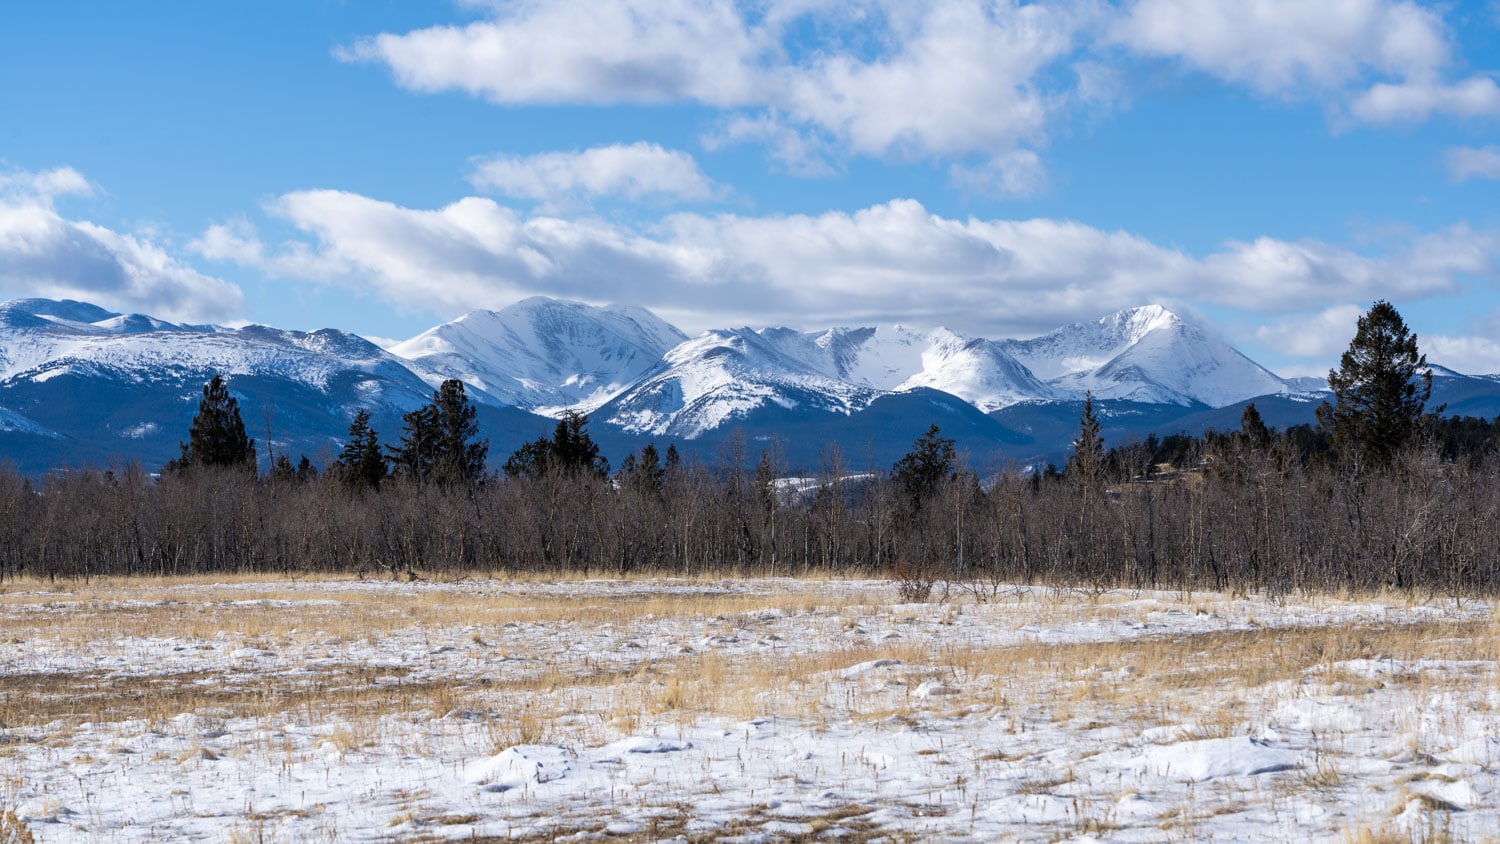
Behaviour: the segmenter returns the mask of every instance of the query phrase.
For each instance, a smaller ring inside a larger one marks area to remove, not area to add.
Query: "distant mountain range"
[[[945,329],[922,331],[892,325],[803,332],[782,328],[710,330],[691,338],[644,308],[594,306],[537,297],[497,311],[477,310],[386,349],[348,332],[174,324],[143,314],[117,314],[84,302],[26,299],[0,304],[0,457],[33,474],[60,466],[102,466],[137,459],[151,469],[174,456],[194,413],[201,385],[216,372],[227,376],[264,460],[271,451],[331,460],[356,410],[369,409],[387,442],[398,438],[401,414],[429,400],[434,387],[448,377],[467,383],[496,464],[523,442],[546,432],[567,408],[590,413],[590,429],[615,461],[647,441],[671,442],[712,462],[770,447],[792,468],[816,468],[832,443],[845,467],[887,467],[933,422],[958,441],[973,464],[1060,462],[1075,432],[1084,394],[1093,393],[1111,440],[1163,433],[1236,428],[1243,405],[1252,399],[1272,426],[1309,422],[1327,387],[1320,380],[1279,378],[1213,334],[1157,305],[1133,308],[1022,340],[963,337]],[[1463,375],[1435,365],[1434,402],[1448,403],[1448,412],[1489,417],[1500,413],[1500,377]]]

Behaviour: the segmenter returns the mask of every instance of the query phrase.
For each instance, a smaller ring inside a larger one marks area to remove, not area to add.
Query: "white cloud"
[[[1023,142],[1037,143],[1044,138],[1046,122],[1059,100],[1037,78],[1041,71],[1073,51],[1075,34],[1090,17],[1066,4],[1026,4],[1003,0],[993,3],[937,3],[918,16],[887,15],[893,47],[888,55],[867,58],[851,51],[828,54],[803,67],[783,69],[787,94],[779,104],[801,122],[840,138],[856,153],[875,156],[903,153],[949,155],[1004,150]]]
[[[38,173],[19,171],[0,174],[0,289],[5,295],[81,299],[119,311],[142,311],[170,319],[196,321],[225,318],[242,311],[243,298],[238,286],[202,274],[178,261],[147,235],[123,234],[89,222],[66,219],[54,209],[53,199],[66,194],[89,195],[94,188],[82,175],[69,167]]]
[[[1406,0],[1337,0],[1331,3],[1309,3],[1304,0],[1136,0],[1114,26],[1113,37],[1136,52],[1175,59],[1227,82],[1242,84],[1262,95],[1292,100],[1319,99],[1361,121],[1377,124],[1424,121],[1435,115],[1467,117],[1500,115],[1500,90],[1486,74],[1445,82],[1444,70],[1455,64],[1452,32],[1438,12]]]
[[[1432,79],[1376,84],[1351,104],[1350,111],[1353,116],[1366,122],[1383,124],[1424,122],[1436,114],[1467,118],[1500,116],[1500,86],[1489,76],[1472,76],[1455,83],[1443,83]]]
[[[1039,155],[1031,150],[1017,149],[996,157],[987,163],[977,167],[954,165],[949,172],[954,185],[967,192],[1020,197],[1031,196],[1041,192],[1047,184],[1046,168]]]
[[[50,206],[56,197],[66,195],[92,195],[95,187],[77,170],[67,166],[37,173],[19,170],[0,173],[0,199],[19,200],[30,200]]]
[[[264,247],[248,220],[241,218],[225,224],[213,224],[199,237],[188,244],[189,250],[211,260],[226,261],[249,266],[263,263]]]
[[[621,196],[632,199],[659,197],[693,201],[710,200],[725,194],[700,169],[692,156],[680,151],[666,149],[656,144],[640,142],[629,145],[614,145],[573,152],[554,152],[528,156],[496,156],[479,161],[470,180],[477,188],[493,190],[510,196],[539,200],[545,203],[558,203],[570,198]]]
[[[1365,313],[1365,308],[1350,303],[1330,307],[1310,316],[1300,315],[1289,317],[1257,328],[1254,333],[1254,339],[1286,356],[1312,358],[1327,358],[1338,354],[1347,347],[1356,330],[1358,318]],[[1316,374],[1326,374],[1326,369]]]
[[[1126,84],[1132,60],[1163,58],[1266,97],[1323,103],[1333,118],[1379,124],[1500,114],[1500,90],[1486,73],[1454,79],[1456,38],[1439,11],[1408,0],[1128,0],[1118,5],[1098,0],[571,0],[506,2],[473,2],[486,18],[464,26],[443,26],[373,36],[336,52],[342,59],[383,64],[404,88],[427,92],[458,90],[504,105],[694,104],[721,111],[719,128],[703,139],[709,147],[744,141],[760,143],[795,173],[821,175],[836,170],[839,156],[941,159],[971,171],[990,169],[1016,151],[1041,151],[1059,117],[1105,113],[1130,99]],[[1017,193],[1005,178],[984,180],[1002,193]]]
[[[494,19],[462,26],[437,26],[400,35],[386,33],[363,40],[337,54],[347,60],[377,61],[389,66],[402,86],[420,91],[463,90],[501,104],[616,103],[659,103],[689,101],[732,107],[761,100],[765,79],[756,65],[774,45],[747,23],[734,3],[723,0],[603,0],[559,0],[493,5]]]
[[[1430,362],[1459,372],[1473,374],[1500,374],[1500,343],[1490,338],[1467,336],[1458,337],[1442,336],[1419,338],[1420,346]]]
[[[1400,77],[1426,71],[1448,62],[1446,28],[1438,15],[1413,3],[1384,0],[1336,0],[1330,3],[1310,3],[1305,0],[1136,0],[1116,26],[1115,37],[1136,51],[1177,59],[1224,80],[1244,84],[1264,95],[1296,97],[1318,92],[1337,91],[1356,83],[1369,71]]]
[[[1287,242],[1264,238],[1196,257],[1137,236],[1062,220],[961,220],[934,215],[914,200],[896,200],[851,213],[765,216],[674,214],[641,231],[597,221],[524,214],[485,198],[467,198],[437,210],[411,209],[340,191],[310,191],[284,195],[273,208],[307,237],[264,253],[235,249],[272,274],[354,286],[392,302],[457,313],[477,307],[494,307],[536,293],[595,301],[627,301],[651,307],[691,328],[734,322],[811,326],[897,321],[974,331],[1023,333],[1145,302],[1185,300],[1281,315],[1376,298],[1412,298],[1453,292],[1462,276],[1491,273],[1500,245],[1493,234],[1459,227],[1412,239],[1390,254],[1374,258],[1315,241]]]
[[[1446,152],[1445,159],[1449,175],[1452,180],[1458,182],[1474,179],[1500,179],[1500,147],[1491,145],[1480,148],[1462,147],[1451,148]]]
[[[559,0],[548,3],[492,4],[488,21],[374,36],[338,53],[345,60],[378,62],[390,68],[399,84],[417,91],[463,90],[501,104],[633,104],[694,103],[736,112],[710,144],[752,139],[772,142],[776,155],[796,170],[817,159],[799,153],[835,142],[853,154],[873,156],[995,156],[1024,141],[1034,146],[1044,138],[1046,121],[1065,100],[1067,82],[1052,88],[1042,82],[1042,72],[1074,51],[1077,34],[1103,14],[1097,0],[1026,4],[1016,0],[962,0],[958,2],[809,2],[735,3],[728,0],[587,0]],[[820,32],[816,48],[797,46],[808,26]]]

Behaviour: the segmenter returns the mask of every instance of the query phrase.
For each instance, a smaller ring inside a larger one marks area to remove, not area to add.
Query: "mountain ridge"
[[[154,461],[168,458],[184,431],[203,380],[224,373],[247,409],[247,425],[278,451],[304,449],[314,456],[336,450],[355,411],[370,408],[389,442],[399,431],[401,413],[427,401],[440,380],[457,376],[492,424],[493,456],[502,460],[507,446],[544,431],[565,411],[586,412],[599,435],[623,451],[655,437],[710,447],[741,427],[757,442],[794,432],[805,460],[829,441],[871,455],[910,445],[896,440],[938,418],[962,419],[971,453],[1024,458],[1058,453],[1076,430],[1077,407],[1087,393],[1109,414],[1112,437],[1169,429],[1174,423],[1222,425],[1226,414],[1250,399],[1284,399],[1282,418],[1295,419],[1322,395],[1318,379],[1280,379],[1210,332],[1156,304],[1128,309],[1025,340],[968,337],[946,330],[872,325],[805,331],[785,327],[712,329],[690,337],[642,307],[591,305],[534,296],[498,311],[476,310],[387,348],[342,330],[290,331],[268,326],[184,325],[71,300],[26,299],[0,303],[0,450],[36,455],[34,464],[116,455]],[[1434,366],[1456,406],[1475,413],[1500,404],[1500,380],[1462,375]],[[94,396],[102,406],[88,410],[79,396]]]

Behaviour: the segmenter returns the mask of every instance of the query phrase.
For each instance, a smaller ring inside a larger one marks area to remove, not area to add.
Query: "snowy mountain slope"
[[[403,361],[362,338],[337,330],[298,332],[253,325],[240,328],[180,325],[137,314],[116,314],[86,303],[31,299],[0,304],[0,431],[6,434],[3,456],[33,467],[87,461],[102,463],[138,458],[153,468],[175,453],[176,444],[185,434],[203,384],[215,374],[227,376],[254,437],[261,439],[263,457],[271,448],[316,453],[336,448],[353,414],[361,408],[371,409],[383,430],[395,433],[402,412],[429,400],[432,391]]]
[[[1000,345],[1039,378],[1045,380],[1100,368],[1152,331],[1181,321],[1173,314],[1158,304],[1118,311],[1092,322],[1073,323],[1028,340],[1001,340]]]
[[[33,467],[134,457],[154,466],[176,452],[204,381],[214,374],[227,374],[255,436],[283,450],[331,457],[355,409],[369,408],[387,442],[399,433],[401,413],[428,400],[441,379],[460,376],[470,384],[498,461],[516,437],[530,438],[553,424],[533,414],[572,408],[591,414],[597,435],[616,459],[653,436],[710,452],[738,427],[753,439],[796,438],[795,452],[814,460],[829,442],[862,455],[900,454],[934,421],[963,434],[975,455],[992,448],[1023,459],[1057,450],[1076,430],[1079,400],[1089,390],[1099,399],[1112,437],[1168,430],[1188,422],[1232,426],[1245,399],[1285,399],[1289,421],[1320,399],[1321,379],[1281,380],[1205,330],[1156,305],[1131,309],[1026,340],[994,340],[898,326],[833,328],[809,333],[787,328],[713,330],[689,339],[647,310],[533,298],[499,311],[476,311],[396,345],[394,354],[346,331],[179,325],[141,314],[119,314],[82,302],[31,299],[0,303],[0,460],[26,449]],[[1460,375],[1434,365],[1434,402],[1449,401],[1450,411],[1490,416],[1500,411],[1500,380]]]
[[[448,377],[458,377],[474,389],[478,400],[530,409],[573,406],[588,410],[606,401],[656,367],[665,352],[687,339],[681,332],[642,307],[598,307],[535,296],[498,311],[476,310],[394,346],[392,352],[410,361],[413,369],[434,385]]]
[[[1222,406],[1255,396],[1293,392],[1293,387],[1211,334],[1185,321],[1159,305],[1123,310],[1090,323],[1075,323],[1033,339],[1003,341],[1000,345],[1053,387],[1058,398],[1081,398],[1087,390],[1099,397],[1150,403]]]
[[[819,332],[800,332],[785,328],[712,333],[670,353],[652,378],[624,391],[611,421],[641,431],[692,430],[699,434],[769,400],[832,408],[848,414],[874,396],[925,387],[955,395],[988,413],[1019,403],[1080,399],[1088,390],[1101,398],[1185,406],[1221,406],[1255,396],[1290,392],[1292,387],[1218,339],[1157,305],[1114,313],[1091,323],[1077,323],[1031,340],[968,339],[942,328],[924,332],[901,328],[837,328]],[[703,357],[710,347],[727,342],[736,337],[735,366],[721,371],[713,383],[704,380]],[[697,420],[677,427],[676,414],[687,412]]]
[[[806,351],[799,341],[773,331],[770,336],[747,328],[733,330],[709,331],[668,351],[655,371],[600,408],[597,417],[632,433],[693,438],[742,418],[754,410],[770,405],[813,412],[850,413],[869,403],[880,392],[827,374],[824,367],[833,366],[834,355],[807,360],[788,352]]]
[[[1056,395],[1054,389],[1041,381],[999,343],[983,339],[967,340],[948,334],[951,339],[933,343],[923,356],[923,369],[899,385],[900,390],[924,387],[940,390],[960,397],[986,412],[1023,401],[1052,399]]]
[[[116,315],[85,303],[31,299],[0,304],[0,382],[23,380],[40,382],[68,372],[108,374],[131,381],[151,381],[177,377],[271,375],[323,390],[340,374],[352,372],[367,375],[373,388],[386,381],[408,391],[422,387],[400,360],[359,336],[332,329],[302,332],[252,325],[238,329],[174,324],[140,314]]]
[[[921,387],[952,393],[987,411],[1016,401],[1051,397],[1052,391],[993,341],[968,339],[942,328],[923,333],[900,326],[873,328],[835,328],[817,332],[800,332],[786,328],[769,328],[755,332],[784,358],[838,383],[886,393],[906,391]],[[762,379],[772,378],[776,363],[769,358],[761,368]]]

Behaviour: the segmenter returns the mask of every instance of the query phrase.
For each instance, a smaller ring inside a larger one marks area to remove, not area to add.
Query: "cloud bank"
[[[22,171],[0,173],[0,289],[9,297],[71,298],[85,300],[119,311],[141,311],[181,321],[212,321],[230,318],[242,312],[244,302],[241,290],[231,283],[202,274],[179,261],[149,237],[117,232],[90,222],[67,219],[54,207],[57,199],[66,196],[89,196],[96,188],[73,168],[64,167],[38,173]]]
[[[305,236],[268,249],[249,230],[217,225],[196,242],[201,254],[256,266],[269,274],[353,286],[397,304],[434,308],[452,315],[478,307],[498,307],[532,293],[645,305],[691,329],[744,322],[812,327],[879,322],[938,325],[979,333],[1023,334],[1149,301],[1188,300],[1269,315],[1286,315],[1379,298],[1415,298],[1456,292],[1464,278],[1492,274],[1500,247],[1498,234],[1461,226],[1410,238],[1381,255],[1366,255],[1317,241],[1256,240],[1230,243],[1200,257],[1121,231],[1107,231],[1072,221],[955,219],[934,214],[912,199],[895,200],[855,211],[806,215],[672,214],[638,230],[598,220],[527,214],[488,198],[468,197],[438,209],[413,209],[340,190],[289,192],[269,208]]]

